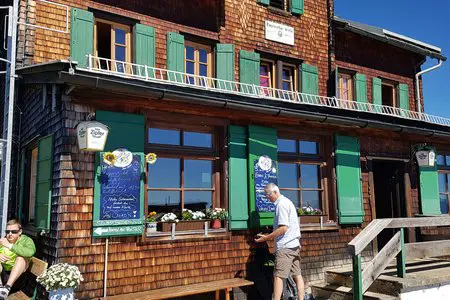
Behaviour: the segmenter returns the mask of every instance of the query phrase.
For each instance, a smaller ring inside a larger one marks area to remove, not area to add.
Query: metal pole
[[[103,297],[106,298],[107,294],[107,278],[108,260],[108,250],[109,238],[106,238],[105,253],[104,273],[104,290]]]
[[[1,182],[2,186],[1,190],[2,212],[1,229],[3,233],[6,228],[6,224],[8,216],[8,211],[9,193],[11,168],[12,148],[13,122],[14,116],[15,84],[16,53],[17,33],[17,24],[19,0],[13,0],[13,7],[9,7],[8,42],[8,47],[7,58],[10,63],[7,63],[5,81],[4,123],[3,126],[3,138],[6,138],[6,151],[3,143],[3,154],[1,176]]]

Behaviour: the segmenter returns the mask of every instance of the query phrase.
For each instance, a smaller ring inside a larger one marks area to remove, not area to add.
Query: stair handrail
[[[406,276],[406,253],[408,249],[424,243],[415,243],[407,244],[413,247],[405,247],[404,240],[404,228],[419,227],[450,226],[450,216],[435,216],[437,217],[404,218],[376,219],[372,221],[353,239],[348,243],[347,250],[352,257],[353,269],[353,300],[362,300],[364,293],[383,271],[387,267],[391,260],[397,257],[397,276],[402,278]],[[382,231],[387,228],[395,228],[400,229],[369,263],[362,271],[361,265],[361,253],[378,235]],[[436,243],[444,243],[450,246],[450,240],[446,241],[439,241]],[[429,247],[429,241],[424,246]]]

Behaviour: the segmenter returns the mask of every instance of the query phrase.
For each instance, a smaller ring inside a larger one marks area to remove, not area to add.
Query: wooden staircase
[[[447,284],[450,280],[450,261],[446,260],[432,259],[416,259],[406,262],[406,268],[408,275],[404,278],[397,277],[396,265],[389,265],[378,278],[374,281],[363,295],[363,299],[369,300],[382,299],[390,300],[393,299],[400,299],[400,294],[411,290],[426,289],[430,287],[442,284]],[[323,300],[327,299],[338,300],[344,299],[352,300],[354,296],[352,288],[353,286],[353,273],[351,267],[346,267],[326,271],[326,283],[315,285],[311,287],[314,299],[319,300]]]

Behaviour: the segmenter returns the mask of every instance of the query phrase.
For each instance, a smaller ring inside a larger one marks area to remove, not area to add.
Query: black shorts
[[[35,277],[34,275],[27,271],[26,272],[22,274],[12,286],[9,294],[12,294],[19,291],[23,291],[27,296],[32,297],[34,292],[34,288],[36,287],[36,279],[30,277]],[[10,271],[6,271],[3,269],[1,273],[1,279],[4,286],[7,282],[9,278],[11,272]]]

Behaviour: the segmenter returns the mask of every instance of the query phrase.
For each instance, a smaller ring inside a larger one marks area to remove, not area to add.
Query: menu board
[[[143,177],[143,154],[132,153],[124,149],[120,149],[114,152],[117,158],[114,164],[108,163],[102,159],[104,153],[100,153],[100,161],[98,165],[95,181],[94,216],[93,227],[94,237],[105,237],[129,235],[140,235],[143,231],[144,217],[143,194],[144,196]]]
[[[275,208],[274,204],[265,196],[265,192],[264,190],[267,184],[271,183],[278,184],[277,175],[277,167],[276,163],[268,158],[261,157],[261,158],[254,160],[254,180],[255,190],[256,210],[259,212],[274,212]]]

